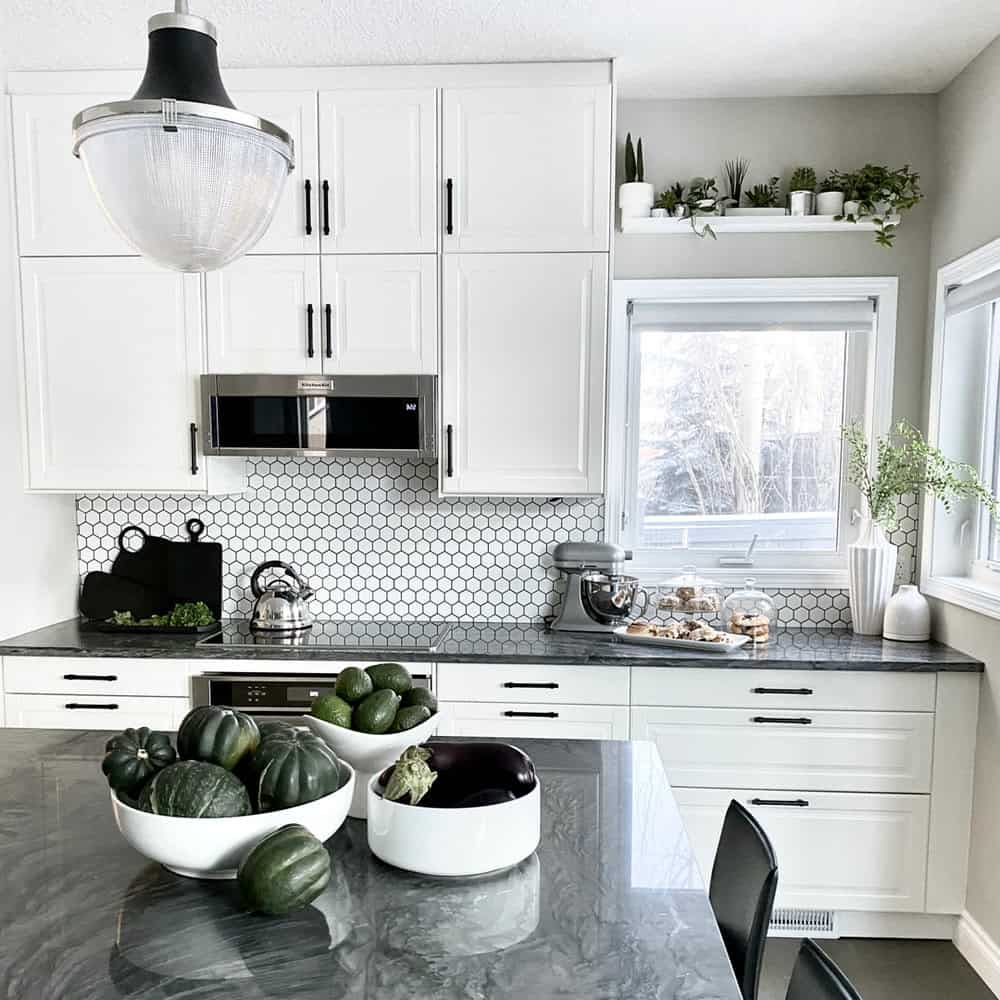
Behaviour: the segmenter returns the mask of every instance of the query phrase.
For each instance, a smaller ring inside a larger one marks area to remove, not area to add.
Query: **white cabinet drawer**
[[[673,788],[704,878],[709,877],[726,807],[733,798],[748,806],[762,823],[776,850],[779,874],[776,904],[784,907],[923,912],[928,828],[929,797],[916,795],[856,795],[832,793],[717,790]],[[761,804],[787,801],[805,803],[801,805]]]
[[[442,721],[438,731],[440,735],[457,736],[563,738],[568,739],[627,739],[629,734],[628,709],[624,707],[588,705],[553,705],[548,708],[529,703],[511,703],[440,702]]]
[[[175,730],[191,706],[188,698],[112,696],[102,698],[89,695],[69,695],[9,694],[5,695],[6,723],[10,727],[57,729],[121,730],[128,727],[146,726],[160,730]]]
[[[673,785],[720,788],[749,787],[864,792],[930,792],[934,716],[926,713],[816,712],[797,714],[739,709],[647,708],[632,708],[631,729],[633,739],[650,739],[656,744],[669,780]]]
[[[706,707],[791,708],[797,710],[842,709],[933,712],[935,703],[936,679],[934,674],[806,670],[737,670],[721,668],[686,668],[674,669],[633,667],[631,671],[632,705],[702,706]]]
[[[47,694],[128,695],[189,698],[189,661],[161,659],[47,657],[6,657],[3,662],[5,692],[10,693]]]
[[[570,704],[629,705],[629,672],[627,668],[596,666],[574,666],[442,663],[438,665],[438,696],[445,700],[502,702],[511,700],[535,704]]]

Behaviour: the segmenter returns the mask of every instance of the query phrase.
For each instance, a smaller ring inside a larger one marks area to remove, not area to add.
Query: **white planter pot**
[[[901,641],[927,641],[930,637],[930,610],[928,602],[915,585],[902,585],[889,601],[886,607],[884,620],[883,635],[886,639]]]
[[[853,200],[845,200],[843,207],[843,214],[846,216],[852,216],[856,219],[860,216],[861,206],[859,201]]]
[[[831,192],[821,192],[816,197],[816,214],[837,216],[842,214],[844,207],[844,192],[829,191]]]
[[[856,633],[868,635],[882,635],[885,612],[892,591],[897,561],[897,547],[888,541],[882,528],[870,519],[866,519],[858,541],[848,546],[849,594],[853,629]]]
[[[622,184],[619,188],[618,202],[622,218],[634,218],[649,217],[655,198],[654,186],[650,183],[644,182],[633,182]]]
[[[790,192],[788,197],[789,209],[789,214],[793,216],[805,216],[813,214],[814,198],[814,193],[811,191],[802,190]]]
[[[786,216],[786,209],[779,207],[766,207],[762,208],[746,207],[741,208],[733,207],[727,207],[725,210],[725,215],[735,217],[763,217]]]

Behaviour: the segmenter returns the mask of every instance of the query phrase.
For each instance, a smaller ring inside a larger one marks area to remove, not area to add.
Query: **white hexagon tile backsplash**
[[[600,541],[604,525],[603,503],[597,499],[438,498],[435,468],[427,464],[356,460],[260,459],[248,462],[248,488],[244,494],[220,497],[86,495],[77,498],[80,573],[110,568],[120,529],[135,523],[153,534],[182,539],[186,519],[195,515],[206,523],[205,539],[223,543],[223,616],[247,617],[252,607],[249,578],[256,565],[271,558],[287,561],[309,580],[316,592],[311,605],[316,617],[332,619],[436,619],[533,622],[551,616],[561,601],[561,576],[552,566],[551,550],[559,540]],[[774,592],[779,623],[787,626],[850,625],[846,590]],[[892,537],[901,547],[898,580],[911,580],[916,541],[916,503],[901,507],[900,529]]]

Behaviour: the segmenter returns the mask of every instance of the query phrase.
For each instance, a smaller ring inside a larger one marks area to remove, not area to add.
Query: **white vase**
[[[816,195],[816,214],[837,216],[843,214],[844,204],[844,193],[835,191],[825,191]]]
[[[862,526],[858,541],[848,546],[849,592],[853,631],[867,635],[882,635],[885,610],[892,592],[897,560],[897,547],[889,542],[882,527],[867,517]]]
[[[856,200],[845,200],[843,207],[843,214],[846,216],[851,216],[856,219],[860,218],[861,208],[861,203]]]
[[[619,190],[618,201],[622,218],[634,218],[649,217],[654,202],[655,194],[654,186],[650,183],[644,182],[631,182],[620,185]]]
[[[930,610],[928,602],[915,585],[902,585],[891,598],[886,606],[883,631],[884,638],[899,641],[927,641],[930,637]]]

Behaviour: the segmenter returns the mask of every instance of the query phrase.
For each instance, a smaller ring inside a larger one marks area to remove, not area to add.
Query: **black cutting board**
[[[129,525],[122,530],[118,537],[118,550],[111,569],[113,575],[135,581],[157,589],[166,590],[168,555],[173,543],[164,538],[150,535],[138,525]],[[141,542],[137,548],[127,548],[127,542],[132,545]]]
[[[109,618],[116,612],[131,612],[136,619],[167,612],[172,605],[165,589],[151,587],[137,581],[110,573],[92,572],[85,577],[79,600],[79,609],[82,615],[89,619],[104,620]]]
[[[166,562],[165,589],[173,603],[181,603],[203,601],[217,620],[221,615],[222,591],[222,546],[218,543],[201,541],[200,537],[204,531],[204,525],[197,517],[187,520],[186,527],[190,541],[184,542],[170,542]]]

